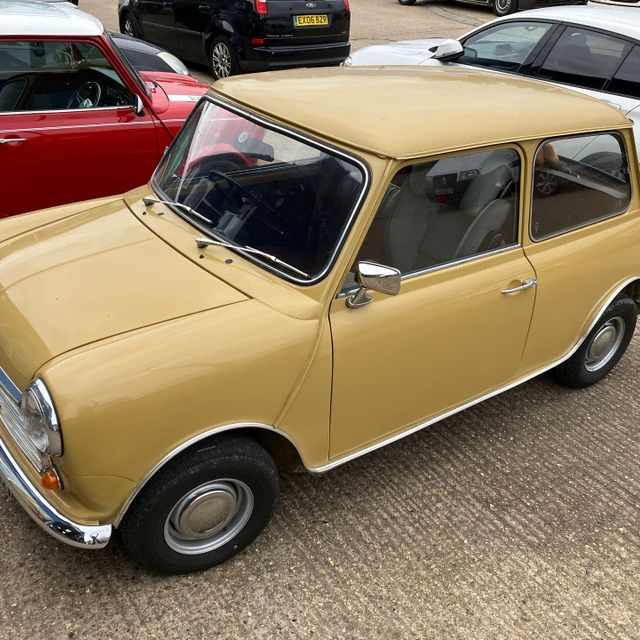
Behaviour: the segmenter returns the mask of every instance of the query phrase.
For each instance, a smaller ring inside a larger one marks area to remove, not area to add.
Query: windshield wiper
[[[214,240],[202,237],[200,237],[195,240],[197,248],[202,249],[210,245],[219,246],[242,252],[254,254],[268,259],[275,263],[284,267],[306,278],[310,278],[310,275],[287,263],[272,255],[262,251],[248,246],[238,245],[222,241]]]
[[[143,197],[143,202],[145,206],[149,206],[153,204],[164,204],[168,206],[173,206],[181,209],[192,215],[197,218],[205,222],[209,225],[211,225],[211,220],[196,211],[187,205],[179,202],[169,200],[165,200],[149,196]]]

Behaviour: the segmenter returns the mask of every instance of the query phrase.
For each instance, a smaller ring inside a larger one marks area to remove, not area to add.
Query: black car
[[[219,78],[242,72],[303,66],[338,65],[348,56],[350,48],[349,37],[350,13],[348,0],[119,0],[119,16],[121,32],[158,44],[186,60],[208,64],[214,77]]]
[[[182,61],[172,54],[161,48],[138,39],[124,34],[109,31],[108,34],[112,41],[137,71],[147,71],[177,73],[183,75],[189,75],[189,71]]]

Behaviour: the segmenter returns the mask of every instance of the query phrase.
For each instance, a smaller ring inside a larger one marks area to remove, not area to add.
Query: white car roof
[[[0,0],[0,36],[94,36],[101,35],[104,31],[104,27],[98,19],[80,10],[73,4],[65,2],[51,4],[37,0]]]
[[[530,18],[545,19],[545,18],[593,27],[640,40],[640,8],[632,7],[610,6],[599,4],[589,4],[587,5],[565,5],[535,9],[516,13],[493,21],[497,23],[507,20],[511,21]]]

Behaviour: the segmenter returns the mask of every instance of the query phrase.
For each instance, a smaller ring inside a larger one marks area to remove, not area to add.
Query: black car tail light
[[[254,0],[254,6],[257,13],[262,15],[266,15],[267,13],[267,0]]]

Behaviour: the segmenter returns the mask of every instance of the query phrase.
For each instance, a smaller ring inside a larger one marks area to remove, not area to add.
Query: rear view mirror
[[[382,265],[373,262],[359,261],[356,267],[356,280],[360,286],[357,292],[352,295],[347,299],[346,303],[348,307],[353,308],[361,307],[371,302],[372,298],[369,291],[376,291],[388,295],[396,295],[400,292],[401,278],[401,273],[398,269]]]
[[[144,111],[144,105],[142,99],[139,95],[135,94],[135,102],[134,109],[135,113],[139,116],[143,115]]]
[[[429,50],[433,53],[433,58],[444,62],[449,61],[453,61],[459,58],[465,51],[459,41],[451,39],[452,40],[445,40]]]

